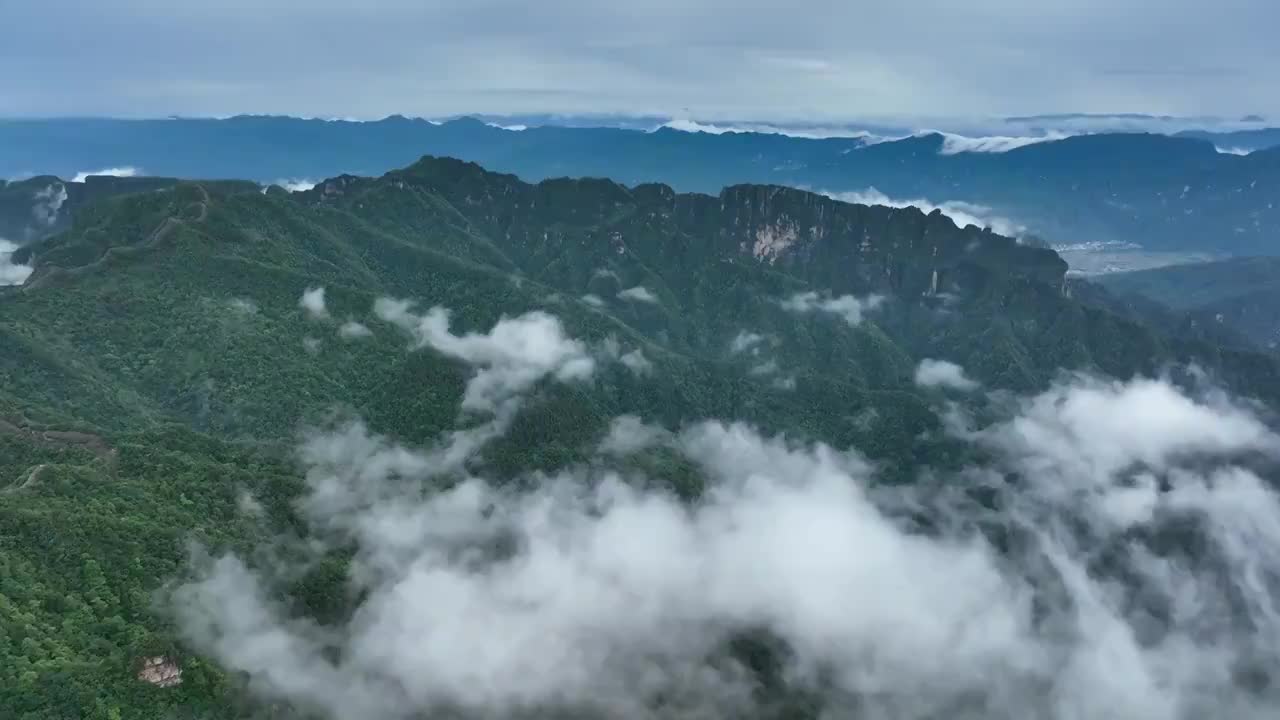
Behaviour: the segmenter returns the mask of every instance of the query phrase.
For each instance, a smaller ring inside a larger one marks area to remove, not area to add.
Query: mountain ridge
[[[1102,284],[1116,293],[1141,296],[1163,304],[1185,315],[1189,321],[1208,326],[1221,325],[1231,328],[1261,347],[1273,350],[1280,346],[1280,295],[1280,262],[1270,257],[1245,257],[1202,263],[1194,263],[1107,276],[1101,279]]]
[[[1275,152],[1261,151],[1245,156],[1218,153],[1207,139],[1149,134],[1102,134],[1050,139],[999,152],[943,152],[945,136],[927,135],[875,143],[855,138],[806,139],[763,133],[692,133],[666,128],[655,132],[610,128],[534,127],[521,131],[504,130],[472,118],[440,123],[403,118],[364,123],[243,117],[226,120],[100,121],[0,122],[0,144],[10,155],[0,155],[0,174],[17,174],[32,166],[69,176],[91,167],[134,166],[152,174],[212,178],[248,177],[264,184],[290,178],[331,177],[344,172],[370,176],[411,163],[424,153],[461,157],[532,181],[559,176],[606,176],[628,185],[662,181],[681,191],[715,192],[733,183],[779,184],[831,192],[861,192],[873,187],[892,197],[964,202],[986,207],[989,214],[1007,218],[1053,243],[1087,238],[1098,241],[1135,242],[1152,249],[1199,247],[1240,254],[1276,252],[1273,240],[1280,216],[1269,200],[1280,185],[1280,165]]]

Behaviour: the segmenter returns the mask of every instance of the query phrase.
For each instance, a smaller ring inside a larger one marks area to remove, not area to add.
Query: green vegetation
[[[1150,270],[1103,276],[1102,283],[1117,294],[1135,295],[1165,305],[1186,316],[1188,324],[1229,328],[1258,347],[1274,351],[1280,344],[1280,258],[1252,257],[1172,266]]]
[[[575,339],[642,352],[654,367],[646,374],[606,362],[591,383],[538,386],[508,433],[484,451],[482,461],[495,477],[586,460],[614,417],[628,412],[672,427],[702,418],[742,419],[794,437],[856,447],[884,465],[890,481],[909,481],[921,465],[961,464],[970,450],[941,439],[933,392],[913,386],[914,367],[926,356],[956,361],[987,386],[1024,391],[1044,386],[1060,369],[1091,369],[1125,377],[1193,359],[1230,385],[1270,401],[1280,389],[1274,360],[1176,335],[1068,297],[1064,263],[1053,253],[917,211],[847,205],[813,194],[776,187],[739,186],[716,196],[677,195],[662,186],[625,187],[603,180],[558,180],[531,185],[457,161],[428,159],[377,179],[338,177],[298,195],[195,182],[99,202],[79,213],[71,230],[34,245],[27,254],[36,271],[25,286],[0,291],[0,718],[163,718],[288,717],[284,710],[249,705],[237,679],[184,650],[156,600],[167,582],[184,574],[189,544],[244,549],[295,523],[290,503],[302,486],[290,455],[300,428],[342,414],[362,416],[375,431],[421,444],[454,427],[468,369],[432,351],[407,352],[405,336],[370,313],[375,299],[388,296],[450,307],[457,330],[487,331],[499,318],[542,308],[558,316]],[[343,608],[340,556],[298,581],[293,601],[320,617]],[[820,299],[878,294],[889,298],[853,326],[836,312],[788,310],[781,302],[805,291]],[[182,685],[162,689],[136,679],[144,657],[178,659]],[[697,477],[670,457],[640,457],[684,494],[696,494]],[[310,317],[298,304],[304,290],[325,286],[327,318]],[[342,338],[338,328],[350,319],[367,325],[369,337]],[[742,332],[762,338],[746,350],[731,349]],[[655,301],[619,296],[642,286]],[[262,512],[245,512],[246,497],[257,498]]]

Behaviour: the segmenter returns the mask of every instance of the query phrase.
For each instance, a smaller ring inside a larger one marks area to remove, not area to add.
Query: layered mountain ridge
[[[1000,152],[969,152],[937,133],[875,143],[859,138],[808,139],[765,133],[695,133],[666,128],[651,132],[610,128],[538,127],[512,132],[469,118],[440,123],[395,117],[369,124],[267,117],[241,117],[222,120],[114,121],[108,120],[20,121],[0,122],[0,174],[16,175],[35,168],[68,176],[98,167],[132,166],[154,175],[214,178],[247,177],[265,183],[349,173],[375,175],[428,154],[458,157],[532,181],[563,176],[609,176],[628,186],[659,181],[679,190],[716,193],[723,187],[743,183],[788,185],[835,193],[877,191],[902,202],[965,203],[981,208],[986,221],[1021,228],[1054,244],[1090,242],[1135,243],[1150,249],[1187,249],[1235,254],[1272,254],[1280,217],[1273,201],[1280,183],[1280,149],[1264,149],[1242,156],[1220,152],[1206,139],[1137,134],[1100,134],[1045,140]]]

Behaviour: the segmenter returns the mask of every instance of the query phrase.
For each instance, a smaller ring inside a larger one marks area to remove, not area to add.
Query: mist
[[[1263,718],[1280,698],[1271,680],[1280,670],[1280,615],[1274,599],[1280,575],[1280,504],[1266,475],[1280,442],[1252,406],[1211,387],[1180,387],[1165,379],[1138,378],[1125,382],[1068,374],[1039,394],[1018,398],[994,393],[976,400],[988,419],[980,424],[951,404],[938,405],[951,438],[969,445],[983,462],[948,471],[921,467],[919,481],[905,487],[880,483],[876,466],[858,451],[768,434],[727,418],[664,429],[627,415],[602,428],[595,461],[517,478],[491,476],[477,460],[484,445],[502,434],[534,384],[582,382],[596,367],[587,347],[544,312],[502,319],[487,333],[454,334],[444,307],[416,315],[407,302],[383,300],[376,313],[410,335],[412,352],[440,352],[473,368],[459,411],[495,418],[482,432],[456,429],[429,447],[408,447],[357,422],[310,431],[297,451],[308,488],[296,506],[316,549],[353,549],[347,580],[352,614],[327,626],[294,614],[277,598],[298,568],[279,560],[290,553],[195,558],[192,579],[176,587],[167,604],[191,646],[248,677],[255,693],[329,717],[418,717],[445,711],[485,717],[568,711],[603,717],[715,717],[766,714],[778,695],[811,698],[825,716],[922,720],[929,718]],[[705,488],[698,500],[683,501],[661,476],[650,476],[626,458],[653,451],[677,456],[696,468]],[[744,659],[742,639],[764,637],[776,669],[764,670]]]
[[[34,270],[28,265],[16,263],[12,260],[12,254],[19,249],[17,245],[0,236],[0,286],[11,285],[22,285]]]

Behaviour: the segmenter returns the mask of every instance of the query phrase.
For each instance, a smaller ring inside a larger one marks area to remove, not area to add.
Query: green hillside
[[[1103,283],[1115,293],[1141,296],[1163,304],[1187,315],[1192,322],[1229,327],[1261,348],[1274,350],[1280,342],[1280,260],[1266,257],[1251,257],[1173,266],[1146,271],[1117,274],[1103,277]]]

